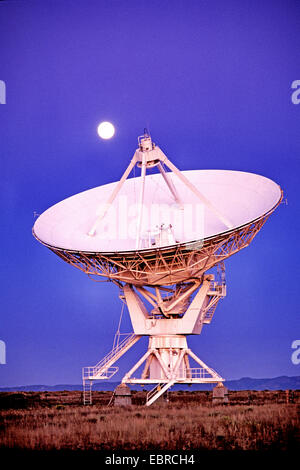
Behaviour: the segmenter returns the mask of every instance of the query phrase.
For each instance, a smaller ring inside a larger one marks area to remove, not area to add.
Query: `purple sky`
[[[33,238],[34,211],[41,213],[55,203],[78,192],[119,179],[135,150],[138,137],[146,125],[150,128],[153,139],[180,169],[229,169],[253,172],[267,176],[280,184],[289,202],[279,207],[249,247],[226,261],[228,296],[219,304],[211,325],[205,327],[201,336],[189,338],[189,344],[198,355],[227,379],[299,374],[299,367],[291,363],[291,343],[299,337],[299,269],[298,236],[299,231],[300,105],[292,104],[292,82],[300,78],[300,3],[295,1],[145,1],[57,0],[29,1],[0,1],[0,79],[6,82],[6,104],[0,104],[1,212],[1,305],[0,338],[7,346],[7,364],[0,366],[0,386],[36,384],[81,383],[81,366],[93,365],[110,350],[121,307],[115,285],[93,283],[87,276],[62,261]],[[142,340],[119,361],[120,371],[114,379],[119,380],[145,350],[147,340]],[[116,125],[116,136],[110,141],[101,141],[96,133],[97,124],[108,119]],[[123,330],[131,330],[127,319]]]

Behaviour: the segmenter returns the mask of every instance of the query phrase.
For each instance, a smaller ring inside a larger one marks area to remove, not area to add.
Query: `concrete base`
[[[218,383],[213,389],[213,396],[212,403],[215,404],[223,404],[228,403],[228,390],[222,383]]]
[[[129,387],[125,384],[121,383],[121,384],[117,386],[114,392],[114,406],[125,406],[132,405],[132,400],[131,391]]]

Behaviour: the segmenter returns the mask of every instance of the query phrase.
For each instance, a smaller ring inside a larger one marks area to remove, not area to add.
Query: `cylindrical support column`
[[[186,361],[184,361],[184,357],[183,350],[187,349],[187,344],[186,337],[182,335],[162,335],[160,336],[151,336],[149,339],[149,347],[153,352],[154,356],[150,364],[149,371],[149,378],[157,381],[162,380],[182,377],[186,377]]]

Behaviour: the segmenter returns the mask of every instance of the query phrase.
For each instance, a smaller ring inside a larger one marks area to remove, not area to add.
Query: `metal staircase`
[[[218,300],[215,302],[207,309],[205,311],[203,322],[205,324],[210,324],[210,323],[212,319],[218,303]]]
[[[100,361],[94,366],[90,366],[82,368],[83,390],[83,404],[92,404],[92,394],[91,392],[93,380],[110,379],[120,368],[111,366],[129,349],[142,337],[131,333],[126,335],[122,341],[117,343],[109,353]]]
[[[175,383],[175,380],[171,380],[170,382],[164,383],[160,383],[157,385],[147,394],[146,405],[149,406],[151,405]]]
[[[210,290],[207,295],[210,295],[210,300],[208,304],[203,310],[203,323],[208,325],[211,321],[213,317],[215,311],[218,304],[219,300],[226,296],[226,287],[224,284],[220,284],[216,282],[211,282]]]

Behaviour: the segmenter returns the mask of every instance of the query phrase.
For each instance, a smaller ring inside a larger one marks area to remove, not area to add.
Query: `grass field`
[[[169,401],[162,401],[149,407],[145,407],[145,392],[134,392],[133,397],[133,405],[125,407],[107,407],[112,392],[94,392],[94,405],[84,407],[81,403],[81,392],[65,392],[38,392],[0,393],[0,449],[23,449],[46,450],[60,449],[81,450],[182,450],[296,450],[299,446],[299,423],[300,391],[294,392],[290,402],[286,403],[286,392],[230,392],[230,404],[214,406],[211,402],[211,392],[169,392]]]

